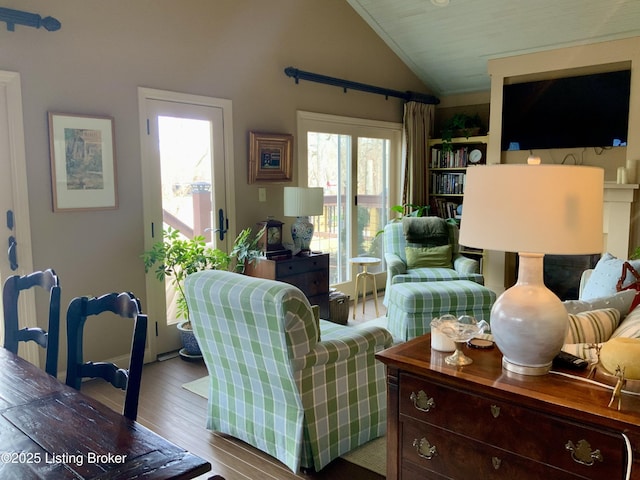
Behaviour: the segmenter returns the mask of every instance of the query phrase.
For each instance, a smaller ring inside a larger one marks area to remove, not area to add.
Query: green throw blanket
[[[419,244],[423,246],[437,246],[449,244],[449,235],[447,223],[443,218],[432,216],[427,217],[402,217],[403,232],[408,243],[415,244]]]

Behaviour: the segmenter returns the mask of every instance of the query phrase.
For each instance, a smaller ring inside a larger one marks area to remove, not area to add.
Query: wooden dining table
[[[0,348],[0,479],[128,479],[132,478],[157,479],[190,479],[210,471],[211,464],[181,448],[136,422],[128,419],[92,398],[63,384],[34,365],[3,348]]]

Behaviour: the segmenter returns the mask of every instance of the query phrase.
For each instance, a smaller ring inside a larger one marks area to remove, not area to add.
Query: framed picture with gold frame
[[[114,132],[114,121],[112,117],[104,117],[48,112],[53,206],[53,212],[66,211],[99,210],[118,209],[118,204]]]
[[[289,134],[282,134],[262,133],[250,131],[249,136],[249,183],[279,183],[290,182],[292,179],[292,166],[293,136]]]

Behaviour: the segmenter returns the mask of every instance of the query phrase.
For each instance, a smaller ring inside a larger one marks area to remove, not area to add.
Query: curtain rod
[[[56,19],[50,16],[44,17],[33,13],[6,8],[0,8],[0,21],[6,22],[8,31],[15,31],[15,25],[18,24],[36,28],[44,27],[47,31],[55,31],[60,29],[61,23]]]
[[[341,87],[343,88],[345,93],[349,89],[362,91],[375,94],[383,95],[388,99],[389,96],[400,98],[406,101],[413,101],[428,104],[439,104],[440,100],[436,97],[431,95],[408,91],[404,92],[370,85],[337,78],[299,70],[293,67],[288,67],[283,70],[287,76],[295,78],[295,83],[298,84],[300,79],[310,81]]]

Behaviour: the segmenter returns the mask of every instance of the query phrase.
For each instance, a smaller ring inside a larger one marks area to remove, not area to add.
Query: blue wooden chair
[[[142,314],[139,300],[130,292],[106,294],[97,298],[84,296],[75,298],[70,302],[67,314],[67,324],[68,354],[66,384],[76,389],[80,390],[83,378],[102,378],[110,383],[115,387],[125,391],[125,399],[123,413],[125,417],[136,421],[147,331],[147,316]],[[85,322],[89,316],[98,316],[106,312],[111,312],[124,318],[129,318],[133,320],[133,335],[131,351],[131,357],[128,369],[119,368],[115,363],[83,361],[83,335]]]
[[[3,302],[4,324],[4,347],[14,353],[18,353],[19,342],[33,341],[46,350],[46,356],[45,371],[52,376],[57,376],[57,372],[59,345],[60,297],[61,291],[58,277],[52,269],[37,271],[24,276],[14,275],[7,278],[3,286]],[[35,287],[39,287],[49,293],[49,314],[47,330],[39,327],[19,328],[18,303],[20,292]]]

